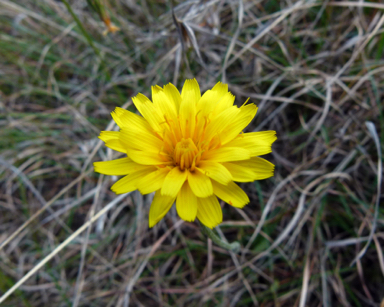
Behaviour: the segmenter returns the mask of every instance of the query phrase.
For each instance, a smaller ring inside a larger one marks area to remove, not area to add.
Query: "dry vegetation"
[[[111,0],[108,11],[112,21],[121,30],[104,36],[105,25],[85,1],[61,1],[1,0],[0,5],[0,291],[2,306],[342,306],[379,306],[384,294],[384,263],[382,249],[384,242],[384,210],[379,208],[381,179],[380,148],[383,142],[384,117],[382,107],[384,96],[384,4],[380,1],[298,1],[294,0],[204,1],[183,1],[175,4],[178,29],[172,18],[170,1],[147,1]],[[275,176],[267,180],[242,185],[252,202],[241,211],[224,204],[224,222],[216,231],[229,241],[240,241],[242,248],[238,255],[215,246],[202,235],[198,223],[181,223],[173,209],[154,229],[148,229],[147,216],[151,199],[136,192],[118,197],[108,189],[116,178],[94,174],[91,162],[110,159],[116,155],[103,146],[97,137],[101,130],[116,129],[109,114],[118,105],[134,111],[130,98],[139,92],[150,95],[150,85],[172,82],[180,88],[184,80],[193,77],[198,80],[203,91],[223,79],[236,96],[236,104],[242,104],[248,97],[259,106],[258,115],[247,130],[277,130],[278,139],[268,157],[276,166]]]

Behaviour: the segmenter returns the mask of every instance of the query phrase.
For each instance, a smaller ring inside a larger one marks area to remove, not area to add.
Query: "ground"
[[[384,118],[382,109],[384,96],[384,5],[379,1],[298,1],[294,0],[204,1],[60,1],[2,0],[0,5],[0,297],[1,306],[330,306],[379,306],[384,296],[384,262],[382,248],[384,241],[384,211],[380,207]],[[110,189],[117,177],[100,175],[93,172],[92,162],[116,158],[116,153],[108,150],[98,138],[100,131],[116,129],[109,114],[117,106],[135,111],[131,98],[140,92],[150,97],[150,85],[173,83],[180,89],[187,78],[197,78],[203,93],[219,81],[226,82],[240,107],[248,98],[259,107],[255,120],[244,131],[275,130],[278,138],[271,154],[264,157],[276,165],[274,178],[241,184],[252,202],[241,210],[222,203],[224,221],[217,230],[219,236],[241,244],[240,253],[229,252],[208,241],[197,223],[180,222],[174,207],[155,228],[148,228],[148,214],[151,197],[134,193],[117,197]]]

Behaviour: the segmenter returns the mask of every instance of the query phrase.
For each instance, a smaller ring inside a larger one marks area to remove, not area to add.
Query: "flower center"
[[[193,171],[195,167],[198,163],[201,155],[198,150],[191,138],[186,139],[182,138],[176,145],[174,151],[173,157],[175,165],[180,167],[181,170],[188,169],[192,170]]]

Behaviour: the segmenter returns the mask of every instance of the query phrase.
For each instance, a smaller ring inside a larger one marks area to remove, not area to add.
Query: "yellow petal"
[[[99,139],[100,139],[105,142],[105,146],[106,146],[114,150],[121,152],[126,153],[127,151],[126,147],[119,141],[120,132],[114,131],[102,131],[99,137]]]
[[[186,80],[183,87],[181,95],[182,99],[179,112],[179,118],[182,137],[186,139],[194,137],[194,133],[196,124],[196,106],[197,102],[200,98],[200,90],[197,82],[194,78],[193,80]]]
[[[219,82],[215,84],[216,85],[212,88],[212,92],[214,92],[216,96],[220,98],[221,97],[226,93],[228,92],[228,84],[223,83],[219,81]]]
[[[165,178],[168,173],[169,173],[170,169],[166,167],[165,168],[161,168],[156,171],[153,172],[140,179],[138,183],[137,184],[137,188],[141,193],[142,194],[148,194],[158,190],[162,187]]]
[[[160,190],[158,190],[155,194],[154,198],[151,204],[149,212],[149,227],[151,228],[156,224],[164,217],[171,207],[174,202],[175,198],[172,198],[167,196],[161,195]]]
[[[220,147],[220,148],[208,151],[203,154],[202,158],[204,161],[209,160],[207,161],[220,162],[228,162],[232,161],[245,160],[250,158],[251,157],[250,153],[247,149],[236,147]]]
[[[201,197],[204,198],[212,195],[213,194],[213,190],[211,181],[204,173],[197,169],[194,172],[188,171],[188,182],[193,192],[197,197]]]
[[[268,161],[262,158],[256,157],[252,158],[251,159],[252,164],[251,166],[254,171],[255,171],[256,175],[255,180],[260,180],[268,178],[273,176],[274,174],[275,165]]]
[[[241,147],[249,150],[252,156],[258,156],[267,154],[272,152],[271,146],[273,142],[277,139],[275,131],[262,131],[258,132],[253,132],[249,133],[241,134],[231,141],[224,146],[233,147]]]
[[[127,153],[127,149],[121,144],[120,140],[110,140],[105,142],[105,146],[113,150],[124,153]]]
[[[188,173],[186,170],[182,171],[178,167],[174,167],[167,175],[164,181],[161,191],[162,195],[164,195],[172,197],[176,197],[185,181],[186,181]]]
[[[256,180],[260,180],[268,178],[272,176],[273,177],[275,165],[270,162],[264,159],[257,157],[252,157],[251,159],[243,161],[232,162],[232,164],[236,165],[250,169],[254,174],[254,179],[251,181]]]
[[[247,204],[249,203],[249,199],[246,193],[237,185],[233,182],[228,183],[227,185],[223,185],[219,183],[212,180],[213,189],[215,195],[227,203],[233,206],[238,208],[242,208]]]
[[[195,220],[197,212],[197,197],[192,191],[188,183],[189,182],[184,182],[184,183],[179,192],[177,196],[176,202],[176,206],[177,212],[180,218],[186,221],[191,222]]]
[[[215,180],[220,183],[225,185],[229,183],[232,179],[231,173],[221,164],[217,162],[209,161],[200,161],[199,166],[198,168],[204,172],[207,176]]]
[[[163,141],[158,138],[154,134],[142,129],[136,128],[137,129],[122,128],[120,132],[120,142],[127,148],[139,150],[155,152],[158,153],[161,149],[163,145]]]
[[[211,89],[213,90],[208,90],[204,93],[199,101],[198,100],[197,107],[198,112],[199,110],[199,115],[204,116],[208,114],[213,111],[216,105],[220,100],[228,91],[228,85],[220,82],[219,82]]]
[[[220,139],[222,144],[226,144],[227,143],[236,137],[240,132],[246,128],[246,127],[252,120],[255,116],[257,111],[257,108],[255,104],[250,104],[243,106],[240,108],[240,112],[233,117],[230,124],[220,133]]]
[[[216,105],[213,111],[213,118],[215,117],[225,110],[233,106],[234,100],[235,102],[235,97],[232,93],[228,92],[219,100],[219,101]]]
[[[147,166],[146,168],[130,174],[117,181],[116,183],[112,185],[111,190],[117,194],[121,194],[130,192],[136,190],[138,181],[144,176],[145,176],[149,173],[154,171],[157,168],[151,166]]]
[[[189,104],[191,103],[195,105],[197,104],[201,97],[201,94],[198,82],[194,79],[188,79],[190,80],[186,80],[183,86],[181,94],[182,101],[181,104]]]
[[[225,129],[229,125],[230,125],[233,119],[236,115],[240,113],[240,109],[236,106],[232,106],[222,112],[208,124],[205,134],[204,138],[209,141],[216,135]]]
[[[230,163],[226,162],[228,163],[223,163],[223,166],[226,167],[231,174],[233,179],[233,181],[242,182],[251,182],[255,180],[255,173],[248,167],[244,165],[240,165],[235,163],[237,162]]]
[[[175,86],[172,84],[170,83],[164,86],[164,92],[168,98],[175,106],[177,112],[178,114],[179,110],[181,102],[181,96],[179,92]]]
[[[119,107],[116,107],[114,111],[111,114],[113,118],[119,127],[121,128],[134,126],[134,127],[138,126],[144,129],[150,130],[151,128],[147,121],[141,116],[127,110],[123,109]]]
[[[174,101],[169,100],[167,95],[166,95],[161,87],[157,86],[152,86],[152,99],[155,106],[162,114],[163,118],[167,117],[167,119],[171,119],[174,121],[178,120],[177,119],[177,113],[176,108],[173,102]]]
[[[168,165],[172,163],[171,160],[164,156],[159,153],[151,152],[147,152],[135,150],[129,150],[128,149],[127,154],[134,162],[145,165]]]
[[[117,110],[117,113],[116,111],[117,107],[114,112],[113,110],[111,113],[111,115],[112,117],[115,122],[120,128],[124,126],[124,122],[120,119],[120,117],[122,113],[122,112],[119,111],[121,110]],[[118,108],[121,109],[123,108]]]
[[[99,134],[99,139],[105,142],[109,140],[112,140],[119,139],[119,132],[117,131],[101,131],[100,136]]]
[[[136,107],[149,124],[155,131],[161,135],[163,130],[160,123],[164,122],[164,119],[159,111],[147,97],[140,93],[138,95],[132,98],[132,100]]]
[[[207,227],[211,229],[215,227],[222,222],[223,216],[221,207],[217,198],[215,195],[205,198],[197,198],[197,217],[200,221],[203,224]]]
[[[195,135],[194,134],[196,123],[195,118],[196,110],[194,105],[190,104],[186,104],[182,103],[180,107],[180,112],[179,117],[180,127],[182,135],[182,137],[186,139],[191,138]]]
[[[147,169],[147,166],[141,165],[134,162],[130,159],[130,158],[126,157],[124,158],[116,159],[116,160],[96,162],[93,163],[95,172],[96,172],[107,175],[126,175],[143,169]]]

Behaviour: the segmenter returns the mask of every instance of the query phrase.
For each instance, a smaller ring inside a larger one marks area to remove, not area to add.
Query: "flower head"
[[[196,217],[207,227],[212,228],[222,222],[222,212],[218,198],[235,207],[242,208],[249,202],[248,196],[235,182],[250,182],[273,176],[274,165],[258,156],[270,153],[272,144],[276,139],[276,131],[269,131],[242,133],[243,129],[249,124],[256,114],[257,108],[255,104],[245,104],[239,108],[234,103],[235,98],[228,90],[228,86],[219,82],[210,90],[201,95],[197,80],[186,80],[181,93],[171,83],[162,87],[152,86],[152,103],[146,96],[139,94],[132,99],[141,116],[117,107],[111,114],[121,131],[102,131],[99,137],[109,148],[124,153],[126,157],[110,161],[94,163],[95,171],[107,175],[127,175],[115,183],[111,188],[117,195],[138,189],[143,194],[156,192],[149,213],[149,227],[152,227],[165,216],[175,201],[178,214],[184,221],[194,221]]]

